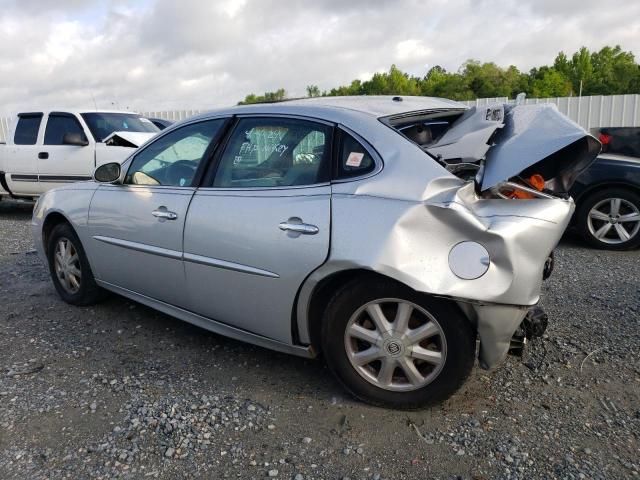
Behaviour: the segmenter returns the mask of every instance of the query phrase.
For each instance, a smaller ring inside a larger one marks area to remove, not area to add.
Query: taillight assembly
[[[605,133],[601,133],[599,136],[599,140],[603,146],[604,146],[608,145],[611,141],[612,137],[611,135]]]
[[[538,196],[536,192],[543,192],[545,181],[541,174],[535,174],[524,180],[527,188],[523,188],[518,184],[512,183],[510,184],[516,186],[510,193],[504,192],[508,198],[519,199],[532,199]]]

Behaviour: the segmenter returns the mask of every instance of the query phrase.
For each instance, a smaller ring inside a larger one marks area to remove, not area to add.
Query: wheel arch
[[[49,239],[52,232],[55,227],[60,224],[65,223],[69,224],[71,228],[75,231],[76,230],[72,222],[64,215],[58,211],[52,211],[46,215],[45,219],[42,226],[42,236],[43,250],[46,256],[48,253],[48,249]]]
[[[608,188],[622,188],[633,192],[640,195],[640,185],[624,180],[606,180],[597,183],[591,184],[579,193],[574,199],[576,206],[585,199],[594,194]]]
[[[309,343],[316,354],[321,352],[321,332],[323,317],[328,303],[340,288],[357,278],[361,278],[364,283],[377,279],[383,279],[394,282],[404,287],[415,291],[415,289],[393,277],[372,270],[361,268],[349,268],[331,272],[321,277],[312,275],[303,286],[298,296],[297,315],[297,321],[294,325],[295,338],[303,343]],[[462,314],[470,323],[475,330],[475,324],[466,310],[461,308],[457,302],[450,298],[439,297],[449,302],[453,308],[459,309]],[[426,292],[417,292],[422,295],[431,296]],[[305,286],[308,291],[305,295]]]
[[[299,297],[297,312],[297,330],[299,337],[303,343],[310,343],[315,352],[320,352],[320,334],[322,322],[322,318],[327,305],[331,298],[341,287],[359,276],[363,277],[381,275],[370,270],[355,268],[350,269],[334,271],[320,278],[314,278],[313,274],[308,280],[306,285],[302,287]],[[305,287],[309,285],[309,282],[313,284],[310,289],[305,295]]]

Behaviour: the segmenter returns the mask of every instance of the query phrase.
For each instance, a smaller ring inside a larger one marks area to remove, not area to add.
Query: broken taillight
[[[526,190],[521,188],[514,188],[510,193],[504,192],[508,198],[519,199],[532,199],[536,197],[536,195],[530,191],[533,189],[538,192],[542,192],[544,188],[545,181],[541,174],[533,174],[529,178],[524,180],[526,183],[528,188]]]

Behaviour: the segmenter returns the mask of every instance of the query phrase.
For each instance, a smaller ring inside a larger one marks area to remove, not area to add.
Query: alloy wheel
[[[54,264],[56,276],[64,290],[71,294],[75,294],[80,290],[82,276],[81,271],[79,255],[75,247],[71,241],[65,237],[61,237],[56,244],[54,254]]]
[[[446,358],[446,341],[444,331],[434,317],[422,307],[412,302],[399,299],[390,298],[375,300],[362,306],[352,315],[345,329],[344,342],[347,355],[352,366],[366,381],[382,389],[394,391],[407,391],[416,390],[425,386],[435,379],[443,368]]]
[[[607,198],[596,203],[589,212],[587,219],[587,225],[590,233],[599,241],[608,244],[615,245],[625,243],[632,239],[640,230],[640,209],[634,203],[622,198]]]

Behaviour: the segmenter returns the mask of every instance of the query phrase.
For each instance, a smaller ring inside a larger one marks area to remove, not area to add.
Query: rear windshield
[[[93,136],[96,142],[101,142],[114,132],[120,131],[137,132],[156,132],[161,131],[151,121],[139,115],[120,113],[105,113],[93,112],[91,113],[83,113],[82,116]]]
[[[391,118],[387,121],[389,125],[411,141],[423,148],[429,147],[438,141],[457,119],[462,115],[462,111],[458,110],[444,112],[436,112],[429,114],[415,114],[417,115],[406,114],[399,118]]]

